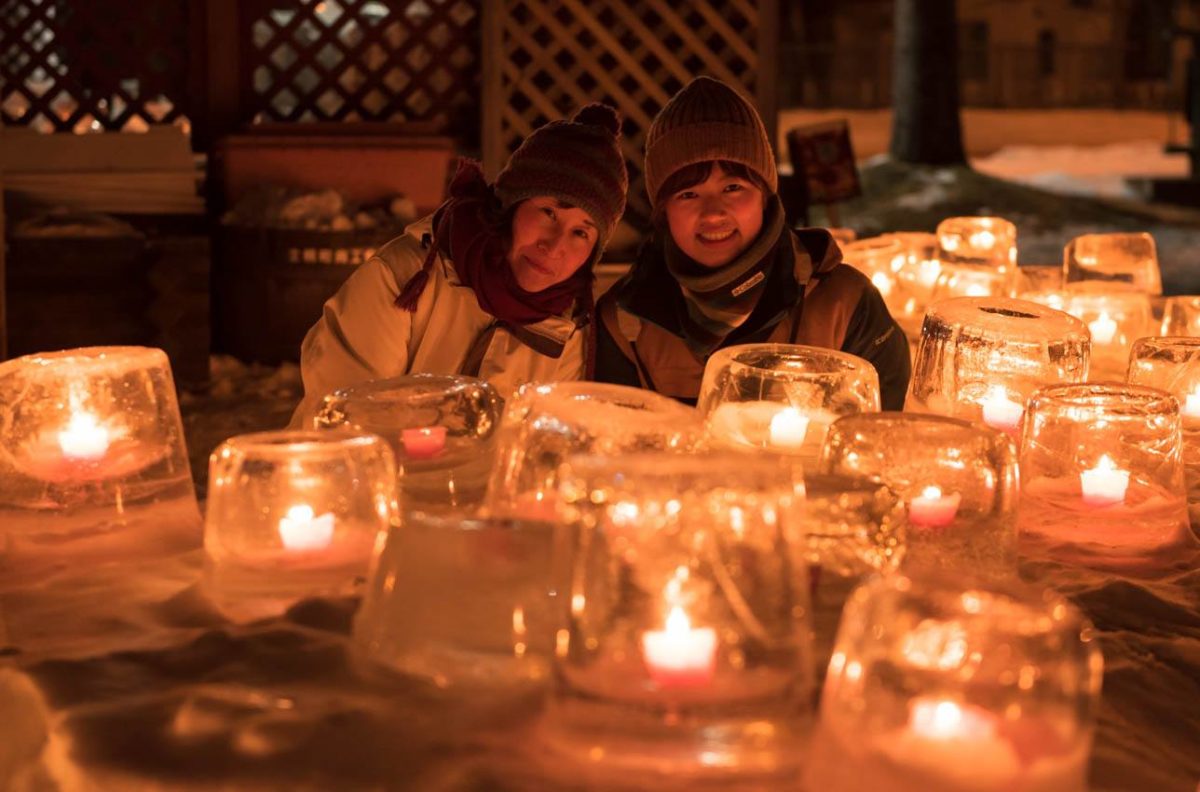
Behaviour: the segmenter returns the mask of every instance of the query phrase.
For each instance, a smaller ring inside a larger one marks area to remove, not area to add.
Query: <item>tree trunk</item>
[[[894,38],[893,121],[891,156],[898,161],[919,164],[944,165],[965,163],[959,112],[958,63],[956,0],[895,0]]]

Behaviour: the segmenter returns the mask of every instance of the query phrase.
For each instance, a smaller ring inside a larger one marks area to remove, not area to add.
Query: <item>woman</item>
[[[907,340],[867,277],[841,262],[841,251],[825,229],[788,230],[777,193],[777,170],[765,128],[752,104],[724,83],[701,76],[677,93],[655,118],[646,136],[645,180],[653,209],[655,234],[642,248],[634,267],[601,298],[598,308],[596,379],[602,381],[646,387],[694,405],[706,363],[712,352],[729,345],[759,342],[797,343],[841,350],[869,360],[879,373],[883,409],[901,410],[911,370]]]
[[[581,109],[570,121],[553,122],[538,129],[514,152],[492,187],[475,163],[463,162],[451,184],[449,200],[432,216],[413,224],[362,265],[324,306],[323,316],[305,337],[300,355],[305,395],[292,420],[292,426],[308,426],[324,395],[364,381],[414,373],[464,374],[488,379],[505,395],[526,381],[579,379],[585,372],[585,330],[592,311],[592,269],[624,210],[628,180],[619,143],[619,120],[613,108],[596,104]]]

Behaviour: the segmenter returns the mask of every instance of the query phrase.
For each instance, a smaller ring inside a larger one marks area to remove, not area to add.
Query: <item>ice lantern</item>
[[[505,408],[496,460],[484,506],[493,514],[530,519],[553,517],[559,465],[573,454],[615,454],[654,450],[689,452],[703,440],[702,426],[697,411],[668,397],[638,388],[591,382],[564,382],[523,385]]]
[[[1016,228],[1010,221],[994,217],[957,217],[944,220],[937,227],[940,269],[931,298],[933,302],[960,296],[1011,296],[1017,281],[1017,261]]]
[[[1132,384],[1158,388],[1172,394],[1177,400],[1181,409],[1182,449],[1190,522],[1194,530],[1200,528],[1200,338],[1174,337],[1149,337],[1135,342],[1131,355],[1127,380]]]
[[[866,274],[879,291],[890,311],[907,334],[915,334],[927,306],[940,270],[940,265],[937,259],[937,237],[931,233],[901,232],[862,240],[846,245],[843,250],[844,258],[847,263]]]
[[[1063,269],[1066,288],[1072,290],[1084,285],[1101,287],[1109,291],[1127,290],[1152,295],[1162,294],[1161,276],[1153,236],[1144,233],[1106,233],[1081,235],[1071,240],[1065,248]]]
[[[419,374],[363,383],[326,396],[315,420],[316,428],[344,427],[381,436],[393,450],[398,466],[401,508],[422,511],[476,507],[482,502],[495,455],[495,440],[504,403],[491,384],[471,377]]]
[[[763,450],[797,459],[807,471],[815,463],[830,424],[841,416],[880,411],[878,374],[870,363],[854,355],[818,347],[776,344],[735,345],[719,350],[708,359],[700,391],[698,409],[705,421],[709,440],[714,447],[747,451]]]
[[[1016,525],[1018,498],[1018,468],[1014,445],[1005,434],[976,423],[939,416],[889,412],[848,417],[832,424],[823,452],[820,468],[824,473],[864,476],[887,485],[905,504],[908,521],[905,565],[972,571],[990,577],[1006,577],[1016,574]]]
[[[904,251],[898,239],[886,235],[859,240],[846,244],[843,248],[844,261],[867,276],[877,288],[891,310],[893,293],[897,288],[897,275],[904,263]]]
[[[160,349],[136,347],[94,347],[31,355],[0,363],[0,525],[7,535],[9,556],[52,540],[56,551],[139,553],[191,549],[200,543],[201,523],[194,493],[179,411],[167,355]]]
[[[1042,385],[1084,381],[1088,372],[1090,341],[1086,324],[1070,315],[1032,302],[1001,297],[965,297],[939,302],[927,313],[915,356],[906,409],[981,421],[1018,439],[1017,432],[1027,399]]]
[[[1141,292],[1123,291],[1112,292],[1104,284],[1088,282],[1066,291],[1050,290],[1020,294],[1020,298],[1063,311],[1082,321],[1087,326],[1091,339],[1091,351],[1088,370],[1088,380],[1124,380],[1130,350],[1134,340],[1156,331],[1149,296]]]
[[[1022,543],[1030,553],[1045,552],[1098,566],[1138,566],[1167,560],[1195,542],[1188,526],[1181,448],[1179,403],[1170,394],[1154,388],[1110,383],[1049,386],[1035,394],[1028,405],[1021,445],[1022,502],[1018,520]]]
[[[651,453],[614,458],[575,457],[564,466],[559,488],[564,517],[576,537],[567,623],[558,635],[555,683],[542,731],[549,746],[580,761],[619,771],[662,773],[671,777],[772,774],[794,766],[811,688],[811,661],[805,549],[790,472],[780,460],[725,453],[682,455]]]
[[[390,532],[377,551],[364,597],[354,623],[354,658],[369,676],[380,671],[419,677],[443,688],[498,688],[542,683],[548,676],[558,613],[552,566],[556,526],[546,522],[477,517],[448,513],[433,514],[407,511],[400,528]]]
[[[237,618],[255,618],[276,614],[296,600],[308,596],[354,594],[365,573],[376,539],[396,522],[395,465],[392,452],[380,437],[346,430],[265,432],[238,436],[223,442],[211,456],[205,529],[206,583],[211,596],[225,612]]]
[[[1200,337],[1200,296],[1192,295],[1178,295],[1165,298],[1161,328],[1161,336],[1179,336]]]
[[[912,792],[999,792],[1026,791],[1086,792],[1087,769],[1104,663],[1090,626],[1075,607],[1058,595],[1012,584],[967,588],[943,578],[912,579],[896,575],[872,580],[858,589],[846,604],[822,693],[820,715],[806,772],[806,789],[828,792]]]

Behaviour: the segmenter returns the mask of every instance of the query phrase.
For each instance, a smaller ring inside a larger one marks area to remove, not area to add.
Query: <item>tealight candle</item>
[[[679,606],[673,606],[666,620],[665,630],[647,631],[642,637],[642,651],[646,667],[654,681],[662,687],[682,687],[702,684],[711,679],[714,670],[717,640],[714,628],[692,628],[685,611]]]
[[[72,459],[92,461],[103,457],[109,448],[109,431],[99,424],[95,416],[87,412],[78,411],[72,413],[66,429],[57,432],[58,442],[64,456]]]
[[[769,427],[769,442],[772,447],[793,450],[797,449],[803,445],[806,438],[810,419],[794,407],[787,407],[775,414],[771,419]]]
[[[1117,328],[1116,322],[1108,315],[1107,311],[1102,310],[1099,317],[1088,324],[1094,342],[1102,345],[1111,343],[1115,335]]]
[[[305,503],[289,507],[287,515],[280,519],[278,527],[281,540],[288,551],[301,552],[320,550],[328,547],[332,541],[335,521],[333,513],[326,513],[315,517],[313,508]]]
[[[1130,472],[1117,468],[1113,460],[1106,454],[1101,456],[1095,468],[1081,472],[1080,478],[1083,500],[1088,505],[1097,507],[1114,505],[1123,502],[1129,484]]]
[[[935,740],[974,740],[991,738],[996,732],[995,718],[985,711],[974,707],[960,705],[954,701],[946,699],[922,698],[912,702],[908,724],[908,728],[919,737]]]
[[[434,458],[441,454],[445,447],[447,431],[446,426],[434,426],[406,429],[402,431],[401,438],[405,453],[409,459],[416,459],[421,460]]]
[[[961,503],[961,496],[958,492],[944,497],[941,489],[936,486],[927,486],[922,491],[921,495],[914,497],[909,503],[909,519],[913,524],[929,528],[948,526],[953,520]]]
[[[1008,392],[1001,386],[992,386],[987,392],[981,404],[983,420],[990,426],[1003,431],[1010,432],[1016,429],[1024,412],[1024,405],[1008,398]]]

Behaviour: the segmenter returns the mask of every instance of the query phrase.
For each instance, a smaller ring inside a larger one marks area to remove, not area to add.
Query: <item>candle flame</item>
[[[686,613],[681,606],[675,605],[671,610],[666,620],[666,632],[669,634],[685,634],[691,631],[691,623]]]
[[[921,497],[927,499],[938,499],[942,497],[942,491],[939,486],[930,485],[932,486],[927,486],[922,490]]]
[[[1091,331],[1094,341],[1101,344],[1106,344],[1112,341],[1117,328],[1116,322],[1110,317],[1106,310],[1101,310],[1099,317],[1088,324],[1089,330]]]
[[[1116,463],[1107,454],[1103,454],[1099,459],[1096,466],[1093,470],[1108,471],[1116,470]]]

